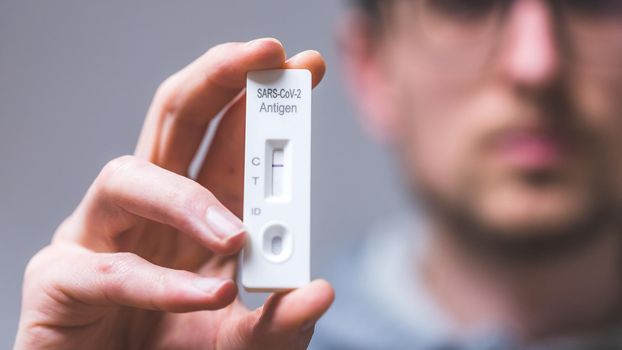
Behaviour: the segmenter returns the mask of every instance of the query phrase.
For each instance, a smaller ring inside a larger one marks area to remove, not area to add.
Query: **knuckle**
[[[24,277],[25,282],[31,280],[37,276],[42,275],[45,270],[49,264],[49,256],[50,246],[47,246],[35,254],[28,262],[25,268]]]
[[[236,42],[223,42],[212,47],[207,51],[208,53],[219,52],[226,52],[240,45],[240,43]]]
[[[95,272],[102,276],[116,276],[123,275],[138,263],[138,258],[134,253],[121,252],[119,253],[115,253],[102,255],[98,260],[95,265]]]
[[[96,180],[96,183],[100,188],[105,190],[113,186],[119,179],[123,179],[127,173],[138,168],[143,161],[136,157],[128,155],[124,155],[108,162],[102,169]]]
[[[208,205],[212,204],[215,200],[213,196],[209,190],[194,185],[190,188],[188,188],[188,192],[184,195],[181,201],[180,214],[183,215],[196,215],[196,213],[201,213],[206,210]]]
[[[185,232],[192,232],[198,230],[196,224],[196,220],[201,218],[207,209],[208,203],[205,199],[205,195],[197,193],[177,194],[178,198],[173,201],[178,204],[168,209],[168,215],[175,224],[176,228]]]
[[[234,64],[231,63],[232,52],[242,44],[234,42],[229,42],[214,46],[209,49],[196,61],[189,66],[166,78],[157,88],[154,97],[154,104],[164,116],[175,116],[181,107],[182,93],[188,75],[189,67],[199,65],[207,75],[202,79],[206,82],[211,81],[221,86],[227,87],[236,85],[237,82],[231,83],[230,78],[236,70]]]
[[[214,60],[222,57],[226,57],[231,55],[235,50],[239,48],[242,44],[238,42],[224,42],[226,43],[221,43],[214,46],[208,49],[205,53],[200,59],[201,60],[207,61],[210,63],[214,63]],[[228,60],[221,60],[226,62]]]
[[[131,271],[136,267],[140,258],[136,255],[132,253],[120,252],[121,253],[102,254],[97,260],[95,264],[94,271],[101,281],[104,287],[103,290],[116,295],[122,288]]]
[[[206,55],[207,59],[210,63],[210,66],[208,70],[208,74],[205,78],[206,81],[212,81],[221,86],[227,87],[233,85],[230,77],[234,76],[238,69],[234,63],[233,65],[230,59],[232,52],[241,44],[229,42],[231,43],[225,43],[215,46],[207,51]]]
[[[101,174],[105,176],[108,175],[113,175],[119,171],[119,170],[129,166],[138,160],[133,156],[125,155],[113,159],[108,162],[102,169]]]
[[[156,90],[154,98],[154,102],[163,106],[163,110],[167,112],[174,112],[175,102],[179,93],[181,84],[180,83],[180,71],[163,80],[160,84]]]
[[[68,270],[70,270],[75,263],[76,255],[71,251],[57,245],[52,244],[45,247],[35,254],[28,262],[25,268],[23,286],[23,293],[40,293],[40,291],[50,291],[57,287],[64,279]]]

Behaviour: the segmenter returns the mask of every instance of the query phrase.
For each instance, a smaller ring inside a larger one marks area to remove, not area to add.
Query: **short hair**
[[[380,10],[379,7],[380,0],[351,0],[351,1],[354,5],[362,10],[368,15],[373,16],[371,17],[377,18],[379,15]]]

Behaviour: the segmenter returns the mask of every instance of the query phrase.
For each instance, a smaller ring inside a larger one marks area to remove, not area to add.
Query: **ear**
[[[384,143],[391,143],[395,137],[397,117],[394,98],[392,93],[389,75],[384,49],[386,42],[368,16],[357,11],[352,11],[346,15],[338,33],[339,47],[341,55],[341,64],[345,81],[351,97],[358,110],[363,126],[373,138]]]

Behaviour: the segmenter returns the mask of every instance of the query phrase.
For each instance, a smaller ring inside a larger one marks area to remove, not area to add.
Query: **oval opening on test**
[[[272,253],[276,255],[278,255],[282,253],[282,241],[283,241],[282,237],[277,236],[272,239]]]
[[[292,235],[286,227],[282,224],[273,222],[265,226],[263,232],[262,243],[264,256],[270,261],[274,263],[278,263],[286,261],[291,255],[293,248]]]

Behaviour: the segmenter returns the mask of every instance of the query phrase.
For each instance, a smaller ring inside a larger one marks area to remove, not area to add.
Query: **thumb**
[[[315,324],[328,309],[334,300],[334,291],[330,284],[323,280],[316,280],[304,287],[287,293],[274,294],[269,297],[263,306],[246,314],[233,325],[232,331],[234,336],[224,337],[229,344],[223,344],[223,348],[230,349],[285,349],[289,350],[298,349],[306,349],[312,337]]]

